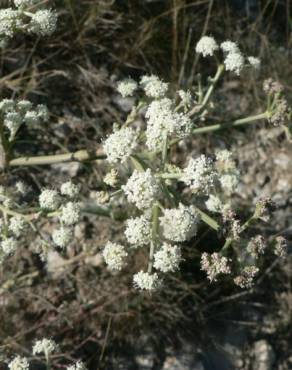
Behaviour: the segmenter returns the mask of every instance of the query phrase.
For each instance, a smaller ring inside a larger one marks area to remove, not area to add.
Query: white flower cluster
[[[262,235],[258,235],[252,238],[251,238],[247,246],[247,250],[254,258],[258,258],[260,254],[264,254],[265,251],[267,247],[266,241]]]
[[[125,260],[128,255],[126,251],[124,246],[120,244],[109,242],[108,241],[104,248],[102,254],[105,261],[109,268],[109,269],[113,270],[117,270],[119,271],[123,268],[125,264]]]
[[[162,227],[164,237],[172,241],[179,242],[187,241],[196,235],[197,231],[198,223],[201,218],[199,214],[193,206],[186,206],[180,203],[178,208],[174,209],[165,209],[162,217],[160,217],[160,223]]]
[[[181,249],[179,246],[167,244],[168,243],[164,243],[159,250],[155,253],[154,258],[154,267],[158,270],[165,273],[169,272],[173,272],[177,270],[182,259],[181,253]]]
[[[116,163],[121,161],[122,163],[126,161],[128,157],[132,154],[134,150],[137,146],[137,133],[131,128],[126,127],[115,131],[104,141],[103,146],[105,153],[107,156],[107,160],[112,163]]]
[[[82,361],[79,361],[74,364],[68,367],[67,366],[67,370],[87,370],[86,366],[85,365]]]
[[[48,9],[37,9],[35,5],[39,4],[39,0],[14,0],[15,9],[12,8],[0,9],[0,46],[4,47],[7,43],[18,31],[31,32],[41,36],[51,35],[56,30],[57,16],[54,10]]]
[[[167,98],[164,98],[160,100],[156,100],[150,103],[146,112],[145,116],[147,120],[146,139],[146,143],[147,147],[151,150],[162,150],[165,139],[174,134],[178,137],[184,137],[190,133],[192,127],[192,123],[189,117],[183,113],[174,112],[173,101]]]
[[[42,353],[49,355],[55,351],[58,347],[55,341],[51,339],[43,338],[43,339],[36,341],[33,347],[33,349],[32,351],[34,355]]]
[[[67,181],[61,185],[60,191],[62,195],[66,196],[71,199],[72,199],[76,198],[79,194],[80,188],[77,184],[76,186],[72,181]]]
[[[17,102],[11,99],[3,99],[0,103],[0,111],[3,115],[3,121],[4,125],[8,130],[10,134],[9,139],[10,141],[13,140],[17,132],[22,124],[25,123],[30,124],[35,123],[44,122],[48,120],[48,113],[47,109],[44,105],[40,104],[33,108],[32,103],[27,100],[21,100]]]
[[[150,208],[153,203],[160,195],[160,187],[159,180],[152,174],[150,169],[148,169],[144,172],[140,172],[135,169],[133,173],[126,184],[122,188],[126,195],[129,202],[135,203],[136,207],[140,209],[145,209]]]
[[[61,222],[68,226],[74,225],[75,224],[80,220],[81,214],[81,207],[80,203],[76,202],[68,201],[62,208],[61,214],[60,218]]]
[[[189,186],[193,193],[198,194],[200,193],[208,195],[215,185],[215,181],[217,180],[217,174],[214,168],[214,165],[212,160],[204,155],[202,155],[197,158],[191,158],[187,166],[184,170],[181,179],[184,182]]]
[[[20,216],[14,216],[9,219],[9,225],[8,227],[10,232],[16,237],[20,237],[26,229],[27,225],[27,224],[24,219]]]
[[[234,42],[228,40],[221,43],[220,47],[224,54],[224,64],[227,71],[231,71],[238,75],[240,75],[241,72],[246,65],[247,64],[255,69],[259,69],[260,65],[260,61],[258,58],[251,56],[246,59],[241,52],[237,44]],[[209,36],[203,36],[198,42],[196,46],[196,52],[200,54],[204,57],[209,56],[213,56],[219,48],[219,46],[214,38]]]
[[[61,229],[57,229],[53,231],[52,237],[53,241],[58,247],[63,248],[64,248],[71,242],[73,234],[71,229],[63,227],[59,228]]]
[[[236,43],[229,41],[224,41],[220,46],[225,56],[224,63],[227,71],[231,71],[238,75],[240,75],[243,69],[247,64],[257,70],[260,68],[260,61],[258,58],[251,56],[247,57],[247,60],[244,56]]]
[[[215,52],[219,49],[219,47],[214,38],[210,36],[203,36],[198,42],[196,46],[196,52],[203,55],[203,57],[209,56],[213,56]]]
[[[59,218],[61,224],[60,228],[53,231],[52,236],[53,241],[57,246],[61,248],[65,248],[71,241],[73,237],[73,233],[71,227],[75,225],[80,220],[81,216],[81,204],[77,201],[80,191],[79,186],[70,181],[67,181],[60,186],[60,192],[56,190],[52,189],[44,189],[41,193],[39,197],[39,201],[40,207],[43,211],[55,211]]]
[[[128,242],[134,246],[137,247],[144,245],[149,244],[151,239],[151,223],[148,216],[143,215],[135,218],[131,218],[127,220],[126,225],[125,235],[127,239]]]
[[[17,240],[13,237],[8,237],[4,239],[2,239],[0,246],[0,258],[2,254],[2,259],[3,257],[4,256],[8,256],[12,254],[16,251],[18,244]]]
[[[201,270],[205,271],[207,274],[208,279],[212,282],[212,281],[216,281],[218,275],[221,274],[229,274],[231,273],[231,269],[229,265],[229,260],[225,257],[220,255],[219,253],[215,252],[211,254],[204,252],[201,256]]]
[[[133,278],[134,286],[138,289],[143,291],[144,290],[151,292],[157,290],[161,285],[161,281],[159,278],[157,273],[151,273],[140,271],[139,272],[135,274]]]
[[[8,364],[9,370],[29,370],[29,364],[28,359],[24,357],[17,356]]]
[[[138,84],[133,79],[129,78],[119,82],[118,81],[117,90],[124,98],[126,97],[133,96],[133,95],[136,90],[138,86]]]
[[[165,96],[168,90],[168,83],[166,83],[160,80],[157,76],[153,75],[148,76],[146,75],[141,78],[140,84],[144,90],[146,95],[147,96],[151,98],[157,98],[155,99],[161,98]]]
[[[56,29],[57,20],[57,16],[55,12],[49,9],[45,9],[43,10],[39,10],[34,13],[31,17],[31,20],[29,24],[28,30],[31,32],[41,36],[50,36]]]
[[[240,287],[243,288],[250,288],[253,286],[254,280],[259,271],[258,267],[252,265],[250,266],[245,266],[241,272],[241,274],[235,278],[234,279],[234,283]]]
[[[52,211],[58,209],[60,205],[61,201],[61,199],[58,192],[56,190],[50,189],[44,189],[41,193],[39,197],[39,201],[40,207],[41,209],[48,210]]]

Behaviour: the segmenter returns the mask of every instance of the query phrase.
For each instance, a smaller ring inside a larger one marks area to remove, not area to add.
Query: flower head
[[[8,364],[9,369],[12,370],[29,370],[29,363],[27,359],[28,358],[17,356]]]
[[[23,232],[25,231],[27,224],[23,218],[19,216],[13,216],[15,217],[11,217],[9,221],[9,229],[16,237],[20,237]]]
[[[259,270],[256,266],[250,265],[252,266],[247,266],[242,270],[241,274],[234,279],[234,283],[237,285],[242,288],[251,288],[253,284],[255,276],[256,276],[259,271]]]
[[[207,274],[208,279],[212,282],[212,281],[216,281],[218,275],[221,274],[229,274],[232,272],[231,271],[228,258],[225,257],[220,255],[220,254],[215,252],[211,254],[204,252],[201,257],[201,270],[205,271]]]
[[[67,181],[61,185],[60,191],[62,195],[66,196],[69,198],[74,198],[78,196],[80,191],[80,190],[79,186],[76,185],[70,181]]]
[[[241,53],[237,52],[232,52],[227,54],[224,61],[225,67],[227,71],[231,71],[238,75],[240,75],[241,72],[244,66],[244,58]]]
[[[161,247],[154,255],[154,266],[156,269],[161,271],[165,273],[168,272],[173,272],[177,270],[182,259],[181,252],[181,248],[175,245],[171,245],[166,243],[164,243]]]
[[[77,223],[80,219],[81,215],[81,207],[79,203],[70,201],[65,205],[62,208],[62,213],[60,219],[65,225],[73,225]]]
[[[33,347],[33,353],[34,355],[38,354],[43,353],[47,355],[51,354],[53,352],[57,349],[57,345],[55,341],[51,339],[44,338],[41,340],[36,341]]]
[[[260,65],[261,65],[260,59],[252,56],[251,56],[247,58],[248,61],[251,66],[252,67],[257,70],[260,69]]]
[[[34,33],[41,36],[49,36],[55,31],[57,22],[57,16],[55,12],[49,9],[45,9],[43,10],[39,10],[32,14],[30,24],[29,23],[29,28],[30,32]]]
[[[3,240],[2,241],[0,245],[0,247],[2,251],[3,254],[7,256],[12,254],[17,248],[18,244],[16,239],[12,237],[10,237]]]
[[[138,86],[136,82],[133,79],[129,78],[122,81],[118,82],[117,86],[117,90],[122,96],[123,97],[133,96],[133,94],[137,88]]]
[[[202,155],[196,159],[192,158],[190,159],[188,165],[184,170],[183,175],[181,181],[185,182],[191,189],[194,193],[198,193],[209,194],[210,190],[214,187],[217,176],[212,160],[204,155]]]
[[[165,96],[167,92],[168,88],[168,84],[160,80],[157,76],[153,75],[148,76],[146,75],[141,78],[140,84],[144,90],[146,95],[149,97],[154,98],[161,98]]]
[[[60,197],[57,191],[56,190],[46,189],[42,191],[39,197],[39,202],[40,206],[42,209],[51,210],[56,210],[60,205]]]
[[[54,243],[58,246],[62,248],[65,248],[70,242],[72,238],[72,232],[71,230],[67,228],[61,227],[62,228],[53,231],[52,238]]]
[[[240,51],[238,45],[234,42],[228,40],[223,42],[222,42],[220,46],[223,52],[226,53],[240,53]]]
[[[189,117],[183,113],[179,113],[174,111],[173,103],[169,98],[164,98],[159,100],[151,102],[148,107],[145,116],[147,120],[146,139],[146,143],[147,147],[151,150],[160,150],[163,148],[164,142],[166,138],[173,134],[177,135],[179,137],[184,137],[190,133],[192,127],[192,123]]]
[[[196,52],[203,55],[203,57],[209,56],[213,56],[215,52],[215,51],[219,49],[219,47],[214,38],[209,36],[203,36],[198,42],[196,46]]]
[[[115,131],[105,140],[103,145],[105,153],[107,156],[107,160],[112,163],[116,163],[120,161],[123,163],[133,152],[137,145],[137,134],[132,128],[126,127]]]
[[[128,242],[136,247],[144,245],[149,243],[151,239],[151,223],[149,219],[149,218],[144,215],[141,215],[143,216],[128,219],[126,223],[126,227],[125,234]]]
[[[106,263],[111,270],[120,270],[124,267],[125,263],[125,260],[128,255],[128,254],[125,249],[125,247],[120,244],[109,242],[107,242],[102,253],[103,256]]]
[[[175,209],[164,209],[164,216],[160,217],[160,221],[163,231],[164,237],[172,241],[181,242],[189,240],[197,233],[198,222],[202,219],[193,206],[184,206],[183,204],[179,204],[179,207]]]
[[[85,365],[82,361],[79,361],[77,362],[73,365],[67,367],[67,370],[87,370],[86,366]]]
[[[134,203],[140,209],[150,208],[153,203],[160,195],[160,187],[159,182],[152,173],[150,169],[148,169],[144,172],[140,172],[135,169],[133,173],[126,184],[122,187],[127,197],[128,201]]]
[[[161,286],[161,282],[160,281],[157,273],[149,273],[147,272],[141,271],[137,273],[136,273],[133,278],[134,286],[135,287],[140,290],[144,290],[149,291],[151,292],[156,290]]]

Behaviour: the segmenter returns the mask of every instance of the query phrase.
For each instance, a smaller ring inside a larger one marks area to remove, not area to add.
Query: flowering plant
[[[148,265],[140,271],[135,272],[133,279],[134,286],[141,290],[154,291],[163,285],[163,274],[176,272],[183,258],[183,243],[193,243],[202,222],[225,236],[225,243],[213,253],[202,252],[201,257],[201,267],[210,281],[216,281],[220,275],[230,275],[239,287],[250,287],[258,271],[257,260],[264,253],[268,244],[261,236],[255,236],[249,242],[244,239],[245,230],[256,221],[262,219],[266,220],[273,205],[269,199],[259,199],[254,212],[245,223],[240,220],[235,211],[233,197],[240,180],[240,173],[231,152],[225,148],[220,148],[210,157],[204,154],[184,156],[184,165],[175,162],[172,152],[173,146],[195,135],[250,123],[265,119],[276,125],[282,124],[288,133],[291,113],[280,85],[270,80],[265,82],[264,89],[267,94],[267,109],[262,113],[224,124],[205,125],[212,105],[212,96],[217,83],[224,72],[230,72],[239,75],[249,68],[257,70],[261,63],[256,57],[245,57],[235,42],[225,41],[219,46],[213,37],[205,36],[196,44],[196,52],[204,57],[212,57],[216,60],[223,59],[218,63],[217,70],[205,88],[200,81],[192,91],[179,90],[173,95],[168,84],[154,75],[143,76],[139,84],[131,78],[118,82],[117,90],[124,97],[139,97],[123,125],[114,124],[112,133],[103,140],[102,151],[98,149],[93,155],[86,150],[61,155],[11,159],[13,141],[22,122],[28,123],[48,119],[44,106],[38,106],[34,109],[29,101],[3,100],[0,104],[2,145],[8,158],[6,166],[11,167],[20,165],[47,164],[72,160],[105,159],[110,168],[104,177],[104,184],[108,189],[95,193],[95,212],[115,218],[115,206],[117,199],[128,207],[121,217],[125,222],[125,236],[127,244],[108,241],[101,253],[110,270],[122,271],[128,259],[138,249],[148,249]],[[79,187],[70,181],[63,184],[60,189],[44,189],[39,196],[39,207],[32,213],[16,211],[15,208],[26,209],[20,205],[28,191],[23,183],[16,183],[18,193],[2,188],[0,192],[1,201],[0,210],[3,214],[0,256],[3,260],[17,249],[17,240],[29,225],[34,228],[33,222],[42,217],[58,216],[61,227],[52,233],[52,241],[58,248],[65,248],[73,238],[72,226],[79,221],[82,213],[90,211],[78,201]],[[279,236],[270,243],[275,255],[285,256],[286,240]],[[51,244],[46,241],[40,253],[44,259]]]

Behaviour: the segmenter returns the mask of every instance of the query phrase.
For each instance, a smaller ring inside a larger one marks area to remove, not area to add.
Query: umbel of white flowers
[[[41,36],[49,36],[55,31],[57,22],[57,16],[54,10],[43,8],[43,4],[40,5],[40,0],[15,0],[13,1],[15,8],[0,9],[0,47],[5,47],[10,39],[19,31],[31,33]]]

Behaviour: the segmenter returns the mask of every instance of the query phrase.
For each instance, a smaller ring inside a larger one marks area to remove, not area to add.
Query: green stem
[[[217,124],[203,127],[195,128],[192,132],[192,134],[199,134],[211,132],[220,130],[222,129],[235,127],[246,124],[251,123],[258,120],[267,118],[267,112],[265,112],[253,116],[245,117],[247,118],[238,119],[232,122],[228,123]]]
[[[42,156],[28,157],[22,157],[10,160],[8,164],[10,167],[19,166],[30,166],[43,165],[47,165],[66,162],[83,162],[88,160],[99,159],[106,159],[106,156],[98,150],[92,153],[87,150],[80,150],[73,153],[69,153],[53,155]]]
[[[225,69],[223,64],[220,64],[217,69],[215,76],[212,78],[211,83],[202,101],[202,103],[198,111],[198,106],[196,106],[189,112],[189,116],[191,117],[195,114],[201,113],[205,108],[209,102],[214,90],[217,83],[224,71],[224,69]]]
[[[150,245],[149,257],[148,272],[151,273],[152,271],[153,266],[155,249],[157,244],[158,225],[159,209],[159,205],[155,203],[152,209],[152,239]]]

